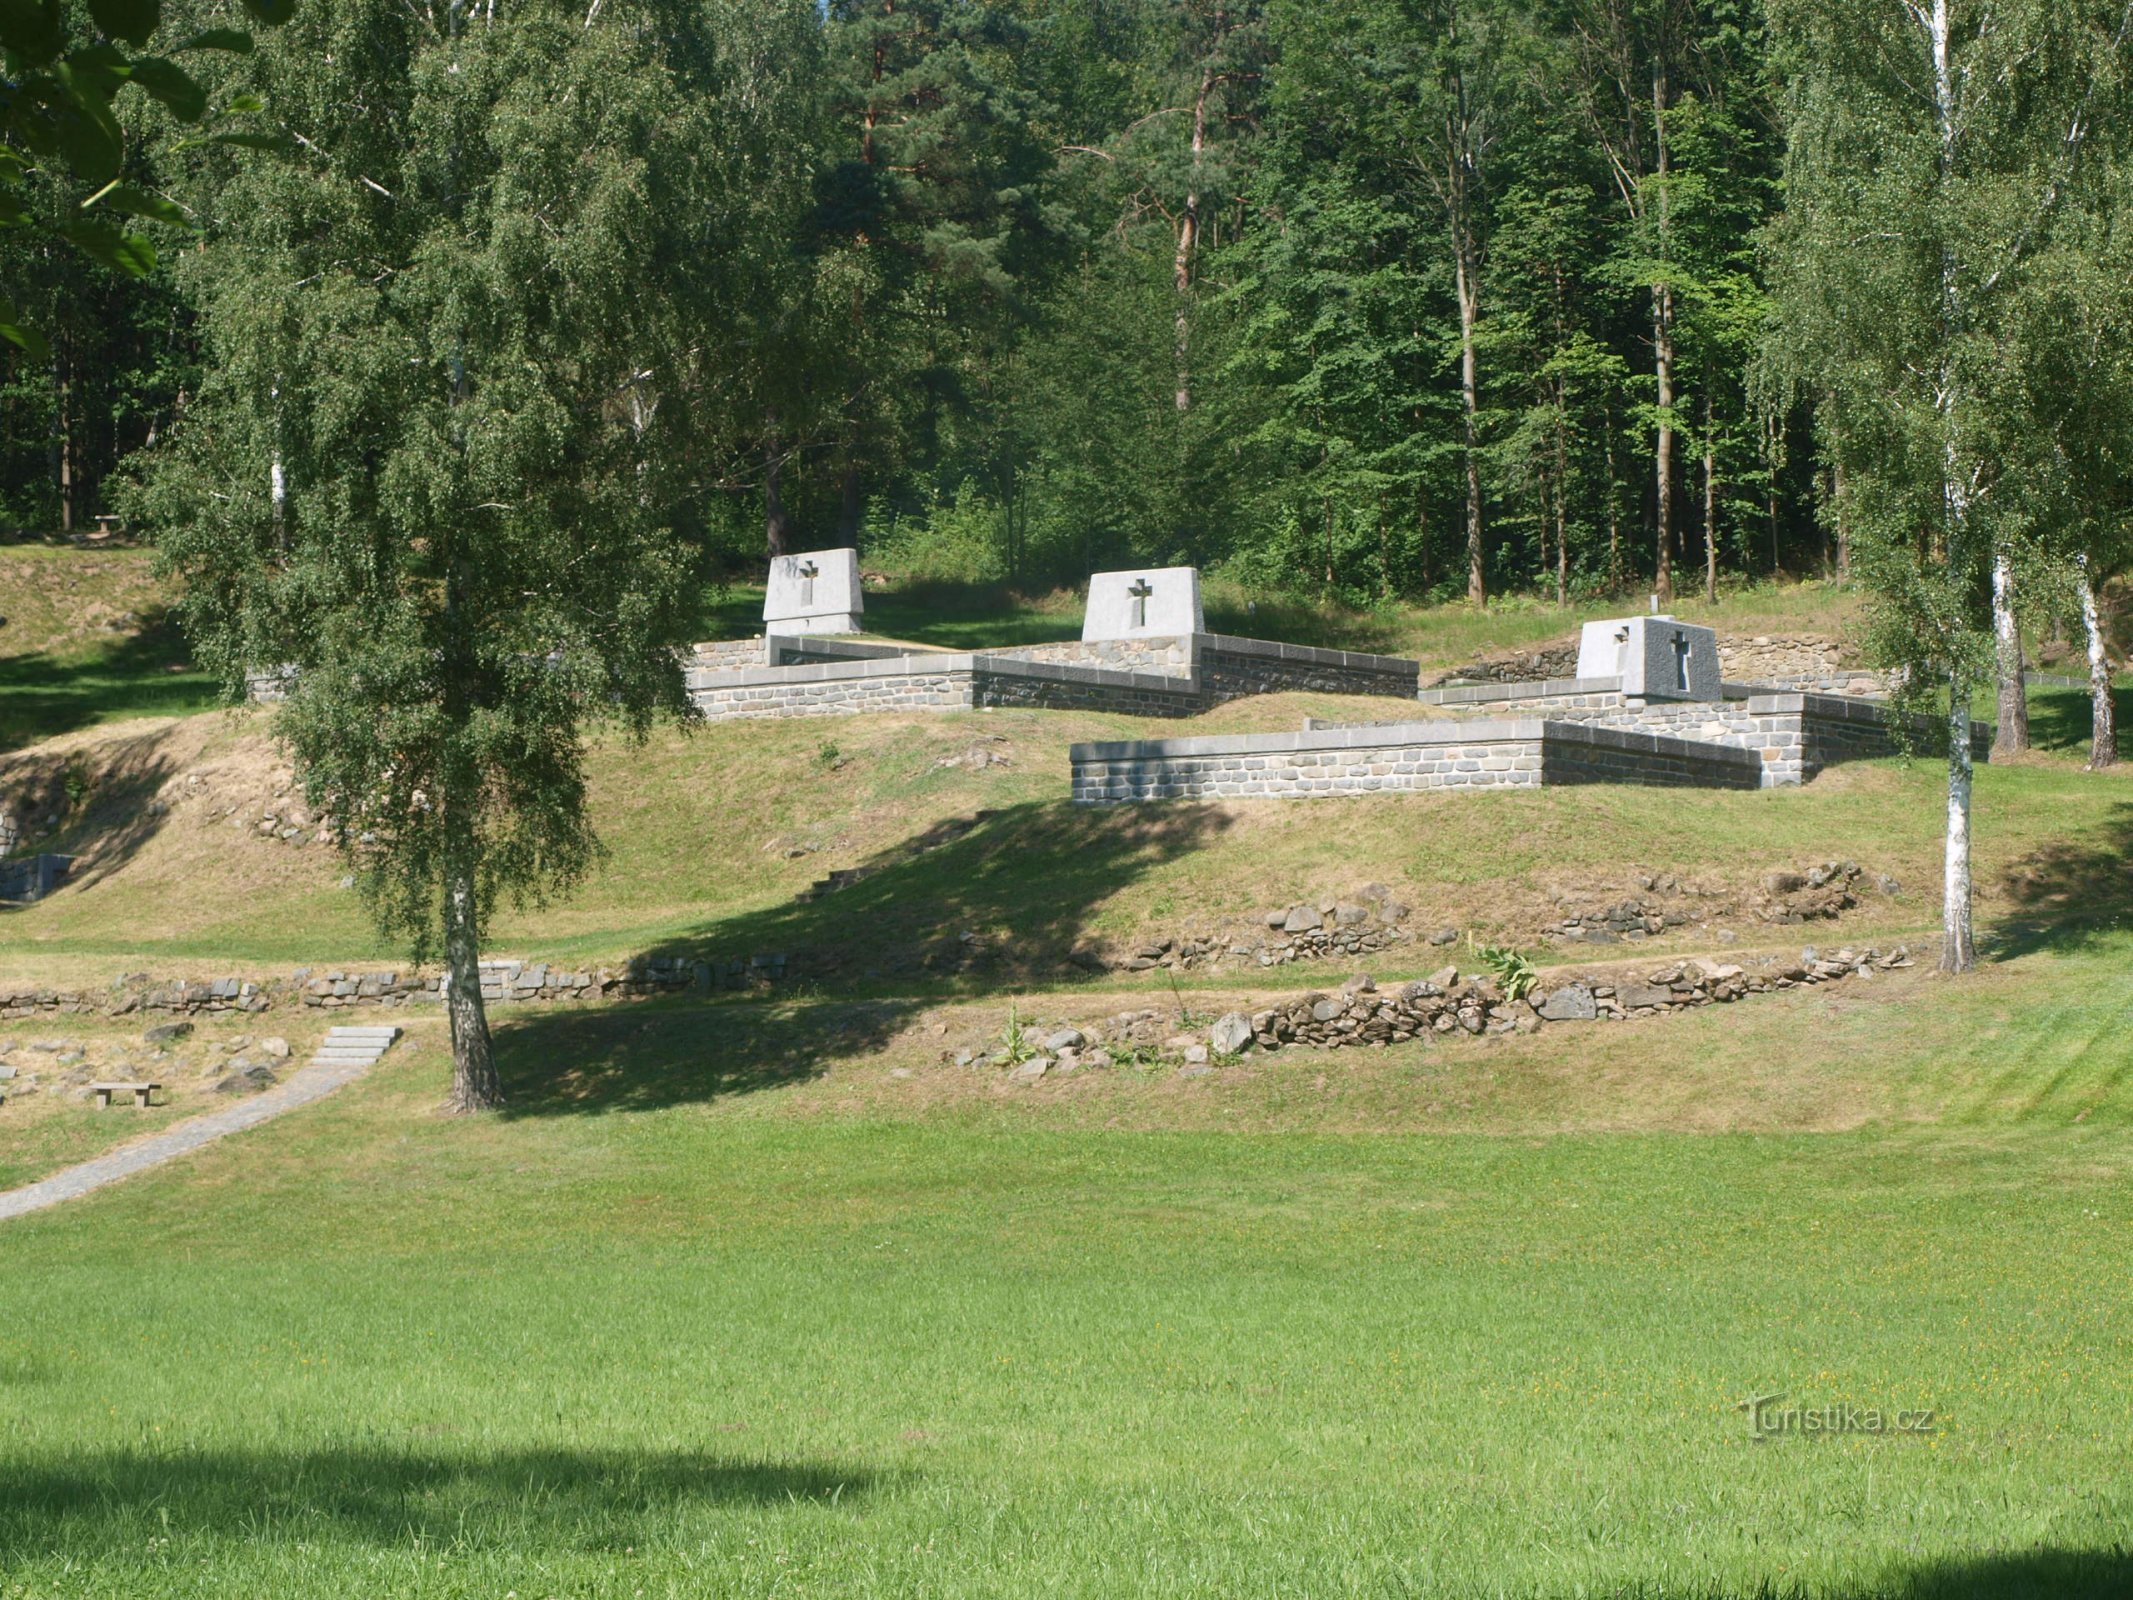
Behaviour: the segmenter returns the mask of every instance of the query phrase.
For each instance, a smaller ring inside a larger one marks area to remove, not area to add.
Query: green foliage
[[[238,80],[308,128],[302,160],[259,167],[201,160],[186,191],[207,224],[207,249],[185,267],[211,361],[201,390],[135,501],[186,588],[186,611],[203,659],[235,692],[249,667],[288,662],[298,675],[278,720],[314,807],[333,818],[381,925],[428,951],[469,888],[469,937],[498,897],[539,897],[577,879],[597,852],[585,811],[581,729],[606,720],[635,732],[684,706],[672,648],[693,621],[691,553],[674,531],[700,418],[693,327],[716,315],[733,241],[715,230],[748,178],[713,166],[750,116],[718,39],[642,31],[624,14],[521,7],[492,24],[441,34],[404,8],[384,3],[308,13],[238,67]]]
[[[1538,983],[1538,972],[1530,958],[1512,947],[1479,942],[1470,932],[1467,937],[1468,947],[1476,959],[1489,969],[1504,994],[1513,1001],[1523,1000]]]
[[[106,268],[144,278],[155,266],[155,248],[147,236],[100,220],[119,214],[187,227],[182,208],[121,178],[127,140],[114,104],[123,88],[135,85],[181,123],[199,124],[210,109],[207,91],[172,56],[205,52],[246,53],[253,47],[249,33],[227,27],[194,33],[168,47],[172,55],[130,55],[118,46],[146,47],[162,22],[160,0],[89,0],[91,30],[84,30],[60,0],[15,0],[0,9],[0,48],[7,56],[7,76],[0,84],[0,226],[55,235]],[[58,219],[38,216],[23,192],[33,174],[54,167],[95,190]],[[11,283],[0,297],[0,336],[41,361],[50,354],[45,335],[16,304],[17,289]],[[294,8],[277,0],[245,0],[255,21],[271,26],[286,21]],[[226,130],[204,137],[225,143],[262,137]],[[259,109],[254,101],[228,107],[239,113]]]

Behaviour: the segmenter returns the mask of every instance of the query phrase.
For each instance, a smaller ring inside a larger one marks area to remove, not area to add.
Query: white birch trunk
[[[1963,973],[1974,964],[1970,830],[1972,785],[1968,675],[1959,665],[1951,664],[1945,825],[1942,971]],[[1972,494],[1958,451],[1960,381],[1952,355],[1962,313],[1960,281],[1954,252],[1944,236],[1941,252],[1941,358],[1935,397],[1943,437],[1943,487],[1947,562],[1958,571],[1965,559]],[[1927,22],[1933,63],[1935,123],[1939,141],[1938,174],[1944,210],[1955,178],[1958,134],[1954,79],[1950,58],[1951,26],[1947,0],[1934,0]],[[1950,650],[1960,653],[1961,641],[1949,640]]]
[[[1970,838],[1972,767],[1969,684],[1960,672],[1950,678],[1951,707],[1948,722],[1948,763],[1944,870],[1943,941],[1940,969],[1952,973],[1966,972],[1975,962],[1971,909],[1972,899],[1971,843]]]
[[[1993,748],[1994,756],[2017,754],[2030,748],[2025,687],[2023,676],[2025,665],[2015,605],[2015,580],[2011,553],[2003,547],[1995,551],[1992,594],[1997,684],[1997,722]]]
[[[2077,561],[2077,586],[2087,644],[2092,708],[2092,752],[2088,767],[2093,771],[2114,766],[2117,761],[2112,677],[2098,603],[2090,576],[2088,556],[2084,553]]]

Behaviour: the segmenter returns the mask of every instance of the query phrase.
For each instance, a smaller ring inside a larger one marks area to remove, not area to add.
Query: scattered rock
[[[1458,942],[1460,935],[1458,929],[1447,927],[1436,930],[1429,936],[1428,943],[1434,946],[1446,946]]]
[[[259,1092],[276,1084],[279,1080],[272,1069],[261,1063],[238,1066],[214,1084],[215,1092],[227,1095],[249,1094]]]
[[[1597,1017],[1597,1004],[1592,990],[1585,985],[1572,984],[1563,986],[1549,994],[1538,1008],[1538,1017],[1551,1021],[1588,1021]]]
[[[287,1060],[290,1054],[290,1047],[286,1039],[279,1036],[269,1036],[260,1041],[259,1048],[264,1055],[276,1060]]]
[[[1253,1029],[1251,1019],[1241,1012],[1231,1011],[1218,1018],[1211,1031],[1210,1043],[1215,1054],[1227,1057],[1241,1054],[1252,1043]]]
[[[1069,1027],[1051,1033],[1042,1041],[1045,1051],[1055,1054],[1080,1047],[1087,1041],[1080,1030]]]
[[[146,1043],[159,1046],[169,1046],[190,1037],[194,1031],[193,1023],[180,1021],[151,1027],[144,1032],[143,1038]]]

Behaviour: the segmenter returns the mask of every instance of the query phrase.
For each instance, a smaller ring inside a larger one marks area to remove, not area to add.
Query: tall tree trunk
[[[1658,412],[1655,469],[1657,540],[1655,591],[1662,605],[1673,599],[1671,560],[1675,431],[1673,422],[1675,347],[1675,303],[1671,282],[1654,285],[1654,353]],[[1667,250],[1670,201],[1667,186],[1671,170],[1665,126],[1666,78],[1663,69],[1655,62],[1653,76],[1653,96],[1660,247],[1663,256]]]
[[[840,504],[836,543],[841,547],[856,549],[864,511],[863,478],[852,445],[848,443],[840,473]]]
[[[1616,463],[1612,408],[1610,401],[1605,418],[1604,443],[1609,539],[1607,572],[1609,593],[1618,593],[1622,585],[1620,510],[1620,488]]]
[[[1703,508],[1705,555],[1705,596],[1707,603],[1716,605],[1718,568],[1717,543],[1717,505],[1714,426],[1712,402],[1707,393],[1704,406],[1705,444],[1703,458],[1704,493]]]
[[[66,351],[67,342],[63,339],[56,343],[54,367],[56,408],[57,485],[59,526],[61,533],[71,533],[75,525],[75,485],[77,445],[73,374],[67,362]]]
[[[1972,929],[1972,882],[1970,828],[1972,773],[1970,685],[1961,672],[1950,677],[1951,704],[1947,728],[1948,740],[1944,864],[1943,929],[1940,969],[1952,973],[1966,972],[1975,964],[1975,950]]]
[[[1941,970],[1959,974],[1974,965],[1970,832],[1972,765],[1968,676],[1958,665],[1950,670]],[[1945,559],[1959,572],[1970,534],[1971,484],[1962,467],[1958,430],[1961,417],[1959,376],[1953,348],[1962,323],[1959,271],[1952,244],[1944,233],[1941,250],[1940,358],[1934,397],[1942,428]],[[1944,196],[1953,183],[1958,133],[1949,50],[1950,28],[1947,0],[1934,0],[1930,23],[1934,69],[1939,178]]]
[[[1993,747],[1995,757],[2028,751],[2030,744],[2024,677],[2025,662],[2015,605],[2015,581],[2011,553],[2003,547],[1996,550],[1993,569],[1993,612],[1998,718]]]
[[[449,850],[444,886],[445,947],[448,971],[447,1007],[455,1076],[448,1108],[461,1113],[495,1109],[504,1103],[480,988],[477,904],[471,839],[458,842]]]
[[[1455,221],[1455,284],[1459,304],[1467,514],[1468,603],[1478,608],[1486,606],[1484,511],[1479,455],[1476,327],[1479,316],[1471,233]]]
[[[1175,409],[1182,414],[1191,408],[1190,349],[1190,313],[1194,263],[1200,227],[1200,182],[1206,142],[1207,107],[1219,80],[1211,60],[1203,69],[1194,104],[1188,193],[1178,218],[1173,276],[1175,299],[1174,317]]]
[[[2088,766],[2091,771],[2099,771],[2117,764],[2112,676],[2100,612],[2091,577],[2088,556],[2084,553],[2077,562],[2077,586],[2087,644],[2092,710],[2092,751]]]
[[[765,517],[767,553],[772,559],[787,554],[790,548],[791,527],[782,495],[782,476],[784,453],[774,438],[765,446]]]
[[[493,1109],[502,1103],[479,982],[478,836],[474,814],[480,787],[478,768],[467,744],[467,731],[478,709],[476,654],[472,623],[464,606],[466,557],[456,540],[446,536],[445,622],[442,652],[444,721],[449,732],[439,783],[443,830],[442,914],[448,975],[446,1000],[455,1074],[449,1108],[459,1113]],[[455,397],[464,400],[464,364],[454,355]]]
[[[1555,595],[1558,608],[1567,607],[1567,395],[1565,382],[1559,375],[1557,382],[1553,516],[1556,546]]]
[[[1849,582],[1851,573],[1850,523],[1844,471],[1841,456],[1832,460],[1832,497],[1836,530],[1836,575],[1840,582]]]

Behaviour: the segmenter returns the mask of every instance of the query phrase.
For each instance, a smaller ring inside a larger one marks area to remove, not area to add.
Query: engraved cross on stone
[[[804,608],[812,608],[814,596],[814,580],[818,573],[818,568],[811,559],[799,565],[798,571],[803,580],[801,590],[801,603]]]
[[[1147,624],[1146,608],[1148,599],[1153,593],[1152,587],[1145,578],[1138,578],[1126,591],[1134,600],[1132,624],[1133,628],[1144,628]]]
[[[1684,633],[1678,630],[1672,634],[1672,643],[1675,655],[1677,689],[1686,693],[1690,687],[1689,665],[1690,645]]]

